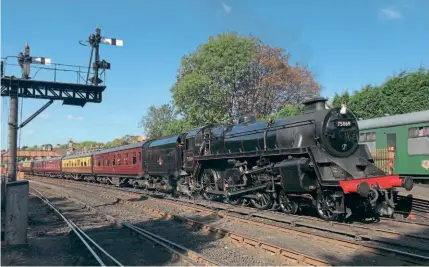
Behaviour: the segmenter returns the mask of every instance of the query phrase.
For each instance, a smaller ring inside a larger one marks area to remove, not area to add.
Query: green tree
[[[252,114],[258,117],[265,117],[279,110],[287,103],[295,104],[301,102],[303,98],[319,94],[321,87],[313,78],[313,74],[304,66],[297,65],[293,66],[289,63],[290,55],[280,48],[274,48],[264,44],[256,38],[239,36],[235,33],[228,33],[209,38],[208,42],[202,45],[194,52],[182,58],[181,65],[176,82],[171,89],[173,95],[174,105],[192,127],[210,123],[226,122],[245,114]]]
[[[244,82],[249,75],[251,60],[256,48],[257,39],[249,37],[241,37],[234,33],[229,34],[222,34],[216,37],[210,37],[208,42],[198,48],[195,52],[183,57],[177,79],[172,89],[174,103],[180,113],[194,126],[212,122],[222,122],[233,116],[234,101],[235,93],[239,90],[241,86],[245,86]]]
[[[332,100],[331,105],[333,107],[341,107],[342,101],[342,97],[337,93],[336,92]]]
[[[167,129],[170,124],[175,120],[175,116],[174,111],[172,106],[168,104],[165,104],[159,107],[151,105],[148,110],[146,116],[143,116],[139,123],[139,127],[142,127],[149,138],[158,138],[164,136]]]
[[[189,122],[185,119],[175,119],[169,124],[164,133],[165,136],[173,135],[182,133],[192,129],[193,128]]]
[[[416,71],[406,72],[405,71],[387,79],[381,86],[366,85],[360,90],[351,95],[348,104],[349,108],[353,111],[356,116],[360,118],[367,119],[389,115],[401,114],[425,110],[429,110],[429,70],[422,68]],[[336,94],[333,102],[339,101]]]
[[[278,112],[274,114],[271,118],[275,119],[287,117],[291,116],[295,116],[303,114],[304,111],[303,106],[304,105],[298,104],[295,105],[287,104]]]
[[[342,104],[345,103],[348,105],[350,102],[350,95],[348,91],[346,90],[341,96],[337,93],[336,92],[332,100],[331,105],[333,107],[341,107]]]

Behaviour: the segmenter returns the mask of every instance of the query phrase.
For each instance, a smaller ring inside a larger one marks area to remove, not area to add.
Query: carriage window
[[[85,160],[84,164],[85,168],[87,166],[87,162]]]
[[[83,166],[83,163],[85,162],[81,162],[81,166]]]
[[[115,165],[116,164],[115,155],[113,155],[112,164],[113,165]]]
[[[102,165],[101,164],[100,160],[98,160],[97,165],[98,166]]]
[[[135,165],[137,161],[136,157],[136,153],[134,151],[132,159],[132,164]]]
[[[429,154],[429,126],[425,126],[427,127],[414,127],[409,129],[408,134],[408,154],[411,155],[425,155]]]

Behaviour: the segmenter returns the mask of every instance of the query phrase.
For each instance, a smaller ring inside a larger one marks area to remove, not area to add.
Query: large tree
[[[233,33],[212,37],[195,51],[182,59],[178,77],[172,89],[174,104],[190,126],[197,126],[207,123],[211,123],[231,121],[238,116],[248,113],[254,114],[258,117],[265,117],[280,110],[286,104],[294,104],[300,102],[305,97],[317,95],[322,87],[314,81],[312,73],[304,66],[297,65],[293,66],[289,63],[290,55],[285,53],[285,49],[275,48],[262,44],[260,40],[252,37],[243,37]]]
[[[146,135],[150,138],[158,138],[164,136],[168,127],[175,119],[175,114],[172,106],[168,104],[164,104],[159,107],[152,105],[149,108],[146,116],[143,116],[139,123],[139,126],[144,128]]]
[[[368,119],[388,115],[393,115],[425,110],[429,109],[429,70],[425,69],[420,69],[412,72],[404,72],[389,78],[386,82],[379,86],[366,85],[360,90],[355,92],[350,96],[347,91],[341,95],[335,94],[332,103],[333,106],[338,107],[345,101],[358,118]]]
[[[312,97],[319,95],[321,87],[314,79],[313,74],[308,70],[306,66],[302,66],[297,63],[294,67],[289,63],[291,55],[282,48],[274,48],[267,45],[258,44],[256,52],[252,60],[252,68],[250,76],[250,83],[242,92],[242,103],[248,107],[243,107],[243,111],[255,114],[259,117],[265,117],[279,111],[286,105],[294,105],[302,102],[305,98]]]

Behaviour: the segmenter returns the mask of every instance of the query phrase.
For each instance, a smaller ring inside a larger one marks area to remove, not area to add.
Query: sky
[[[87,39],[97,26],[101,28],[102,36],[124,39],[124,47],[104,45],[99,49],[101,57],[112,64],[105,80],[107,87],[103,95],[103,103],[87,103],[83,108],[74,106],[63,106],[61,101],[57,101],[21,130],[18,141],[20,146],[65,143],[71,138],[76,142],[87,140],[105,142],[127,135],[144,135],[143,129],[138,127],[138,123],[150,105],[158,106],[171,101],[170,87],[174,84],[181,57],[194,51],[212,35],[234,31],[242,35],[252,34],[271,46],[285,48],[292,56],[292,61],[307,65],[315,73],[317,81],[323,86],[322,95],[330,98],[335,92],[354,91],[367,84],[381,84],[390,76],[401,71],[429,65],[429,0],[366,0],[352,1],[330,0],[272,0],[268,1],[244,0],[114,0],[1,0],[1,56],[17,56],[28,40],[33,56],[50,57],[54,63],[88,66],[90,48],[79,45],[78,41]],[[23,121],[45,103],[45,100],[24,99],[20,101],[19,116]],[[3,98],[1,102],[2,135],[1,147],[5,149],[7,142],[8,99]],[[33,69],[30,75],[37,79],[53,80],[53,71],[37,72]],[[57,81],[76,82],[76,75],[71,73],[61,73],[57,75]],[[19,70],[12,66],[6,69],[6,75],[20,75]],[[9,63],[17,63],[10,59]]]

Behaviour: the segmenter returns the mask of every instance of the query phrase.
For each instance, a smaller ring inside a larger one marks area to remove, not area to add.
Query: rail
[[[101,247],[92,239],[79,227],[72,221],[68,219],[44,196],[41,192],[34,188],[31,189],[33,190],[39,194],[39,195],[30,192],[30,194],[40,199],[57,213],[67,224],[76,235],[82,242],[94,257],[100,265],[101,266],[106,266],[106,265],[100,257],[88,243],[87,240],[91,243],[96,247],[105,255],[109,258],[116,264],[119,266],[124,266]]]
[[[155,243],[163,247],[182,258],[182,259],[191,264],[196,266],[202,264],[209,266],[220,266],[219,264],[204,257],[196,252],[186,248],[178,244],[163,238],[158,235],[152,233],[134,225],[126,223],[122,223],[122,225],[135,232],[141,235]]]

